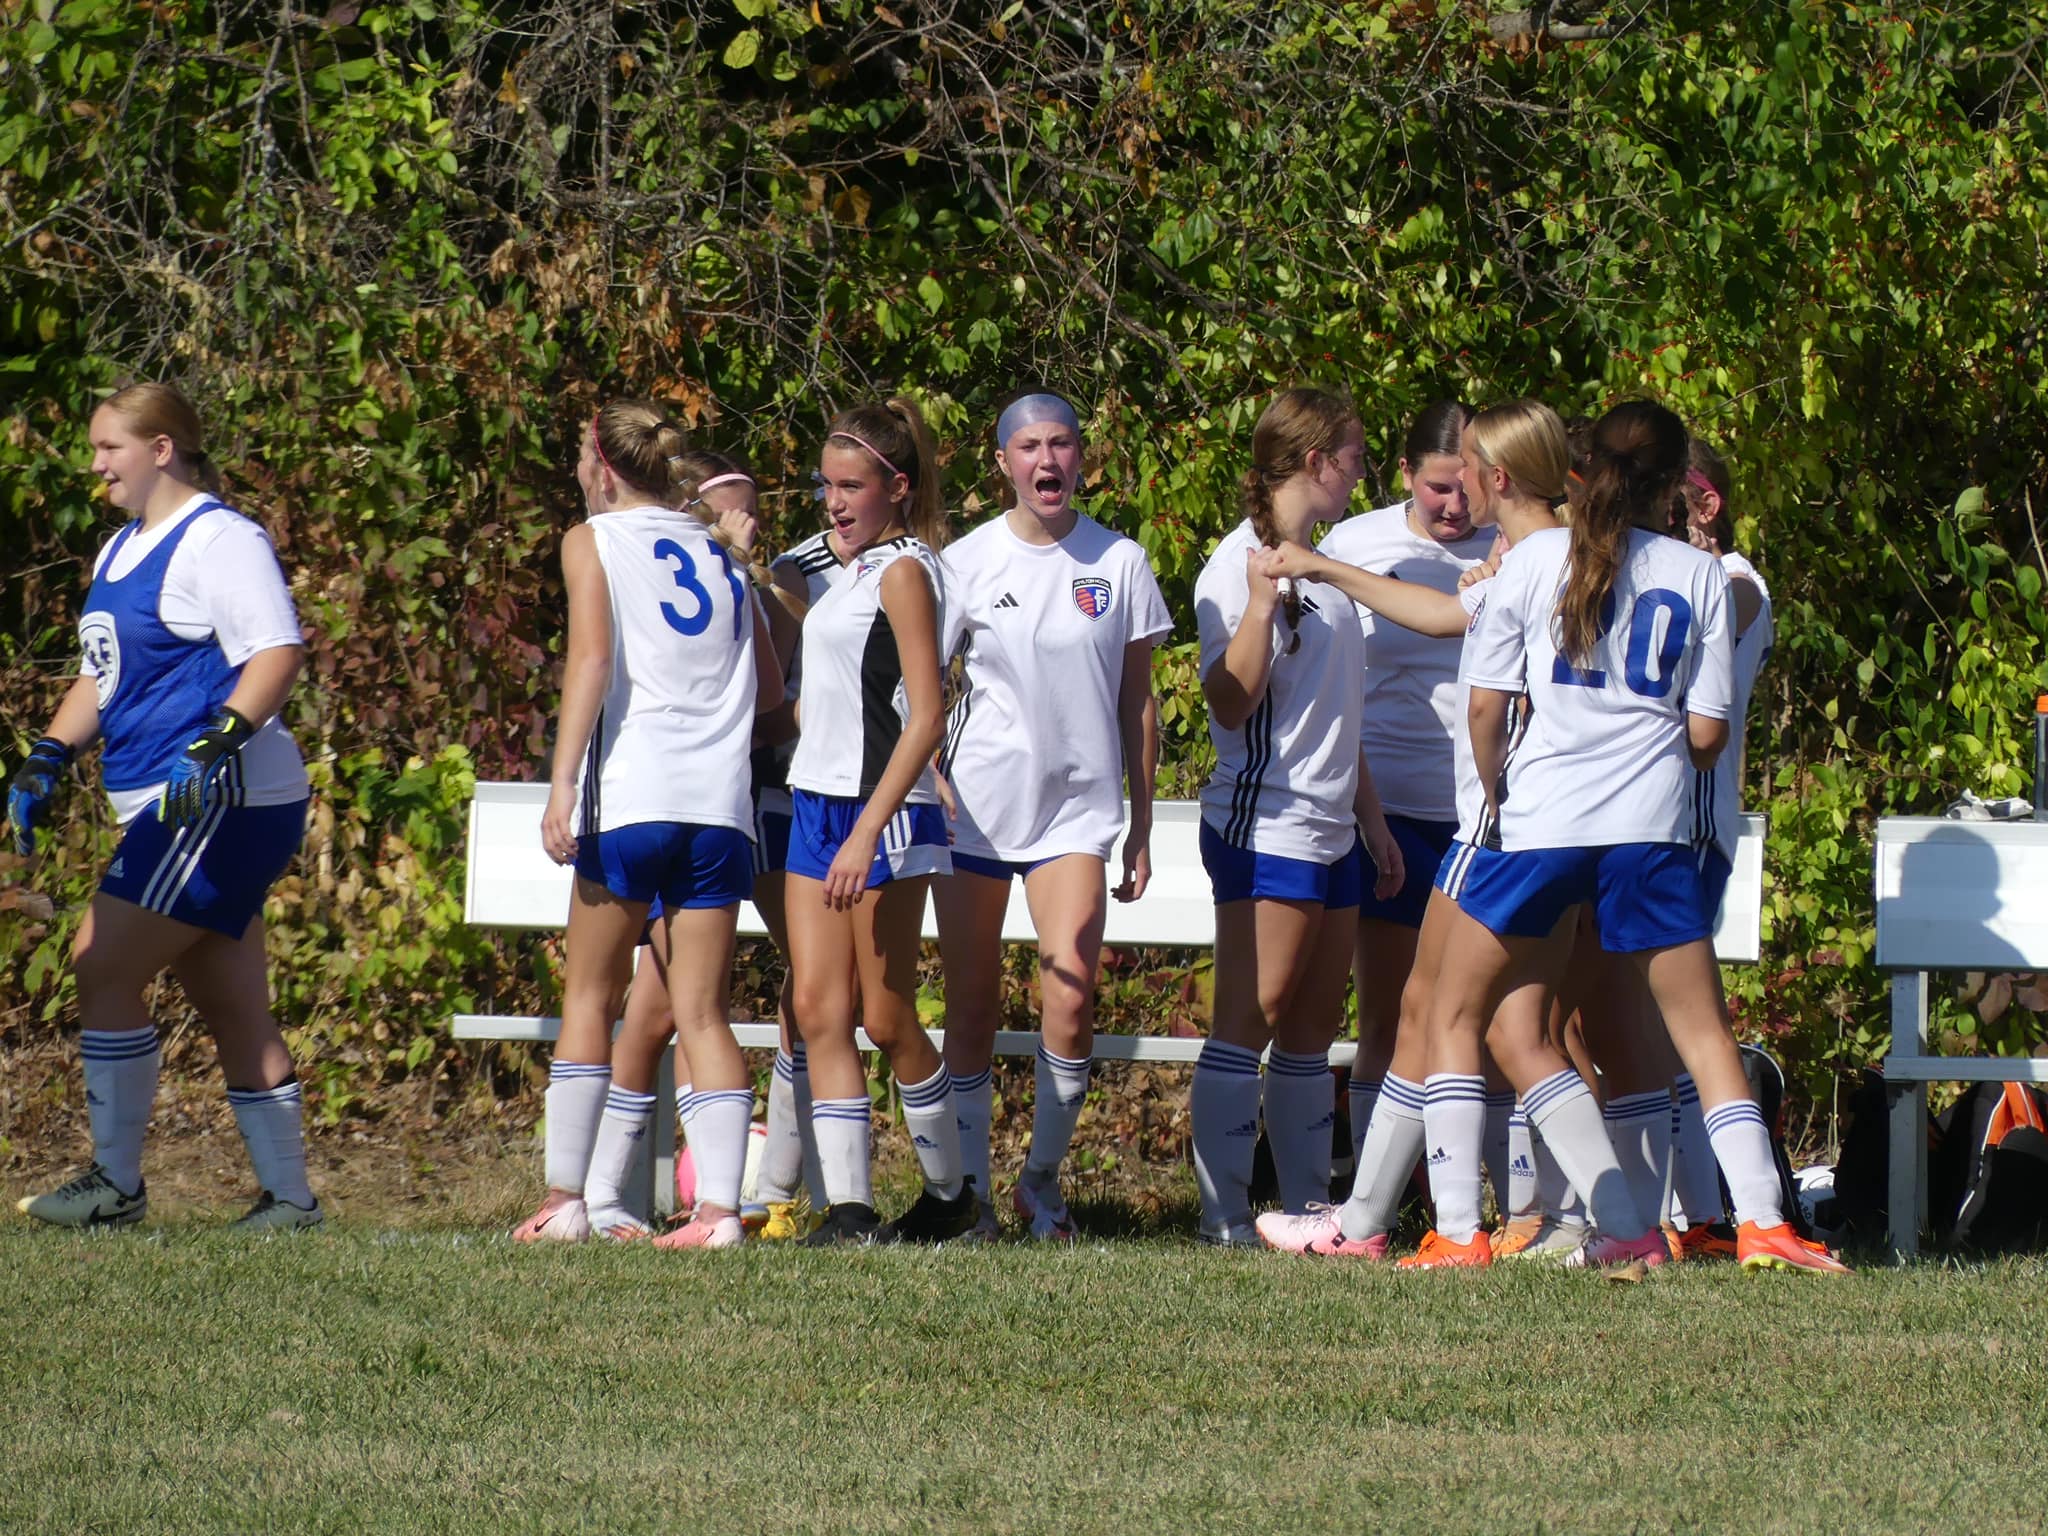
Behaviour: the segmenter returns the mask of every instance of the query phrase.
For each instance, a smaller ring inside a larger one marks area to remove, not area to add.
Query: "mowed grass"
[[[1174,1236],[1046,1248],[665,1254],[642,1247],[520,1248],[493,1234],[351,1227],[261,1242],[176,1224],[92,1237],[6,1222],[0,1232],[7,1296],[0,1529],[8,1532],[905,1531],[2039,1531],[2048,1515],[2040,1468],[2048,1455],[2048,1266],[2037,1260],[1870,1270],[1843,1282],[1702,1266],[1628,1287],[1545,1267],[1427,1275],[1205,1250]]]

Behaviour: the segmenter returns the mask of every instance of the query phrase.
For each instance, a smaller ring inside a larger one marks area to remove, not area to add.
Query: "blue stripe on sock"
[[[803,1042],[799,1041],[793,1043],[788,1054],[795,1070],[807,1070],[807,1047]]]
[[[1235,1075],[1257,1075],[1259,1068],[1259,1052],[1212,1039],[1204,1042],[1196,1063],[1196,1069]]]
[[[1077,1071],[1092,1066],[1093,1057],[1067,1058],[1051,1052],[1041,1043],[1037,1049],[1037,1056],[1052,1066],[1058,1068],[1066,1068]],[[955,1078],[956,1086],[962,1080]]]
[[[1293,1077],[1306,1078],[1328,1075],[1329,1067],[1327,1051],[1320,1054],[1290,1053],[1275,1049],[1269,1054],[1267,1069],[1270,1074]]]
[[[1726,1103],[1706,1112],[1704,1119],[1710,1135],[1716,1131],[1751,1121],[1760,1127],[1765,1126],[1759,1107],[1749,1100],[1739,1100]]]
[[[1523,1095],[1524,1110],[1533,1123],[1556,1103],[1571,1095],[1575,1091],[1587,1091],[1584,1083],[1575,1071],[1565,1069],[1543,1080]]]
[[[607,1113],[626,1115],[638,1115],[650,1113],[656,1101],[656,1095],[651,1092],[641,1093],[614,1086],[609,1089],[605,1109]]]
[[[793,1081],[795,1067],[793,1056],[779,1051],[774,1060],[773,1072],[777,1078],[786,1081]]]
[[[81,1055],[85,1060],[116,1061],[138,1059],[158,1051],[160,1042],[157,1030],[153,1026],[142,1030],[113,1032],[103,1031],[82,1031],[80,1038]]]
[[[908,1107],[922,1109],[935,1106],[945,1101],[952,1091],[952,1081],[948,1072],[942,1065],[938,1072],[924,1082],[916,1084],[898,1084],[902,1102]]]
[[[581,1063],[558,1061],[550,1063],[550,1082],[610,1076],[611,1069],[608,1063]]]
[[[1669,1107],[1668,1093],[1660,1091],[1641,1094],[1620,1096],[1603,1106],[1603,1117],[1611,1123],[1623,1123],[1660,1117]]]
[[[992,1079],[992,1069],[985,1068],[975,1073],[967,1075],[955,1075],[953,1079],[954,1088],[956,1092],[974,1091],[990,1083]]]
[[[1394,1104],[1419,1112],[1425,1107],[1426,1096],[1422,1085],[1389,1073],[1383,1081],[1381,1092],[1383,1099]]]
[[[294,1104],[303,1102],[302,1088],[297,1079],[293,1078],[278,1086],[268,1089],[227,1089],[227,1097],[231,1105],[246,1107],[265,1103]]]
[[[1695,1081],[1689,1074],[1681,1073],[1674,1079],[1674,1086],[1677,1092],[1678,1101],[1681,1106],[1697,1105],[1699,1101],[1698,1089]]]

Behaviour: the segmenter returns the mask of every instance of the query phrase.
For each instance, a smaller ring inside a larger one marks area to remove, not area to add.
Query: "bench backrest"
[[[1878,820],[1875,851],[1876,964],[1890,970],[2048,970],[2048,821],[1977,822],[1899,817]]]
[[[546,784],[479,781],[470,809],[465,919],[478,927],[560,928],[566,921],[572,883],[571,871],[551,861],[540,846],[539,825],[549,793]],[[1110,901],[1104,937],[1107,944],[1208,947],[1214,943],[1214,910],[1210,885],[1198,853],[1199,805],[1191,801],[1157,801],[1150,850],[1154,874],[1145,896],[1133,904]],[[1754,961],[1759,955],[1763,819],[1749,816],[1715,935],[1717,952],[1725,962]],[[1036,942],[1021,882],[1014,883],[1002,930],[1006,942]],[[767,932],[757,910],[748,902],[740,907],[739,932],[757,936]],[[936,938],[936,914],[928,902],[923,932]],[[1113,885],[1121,873],[1113,852],[1110,878]]]

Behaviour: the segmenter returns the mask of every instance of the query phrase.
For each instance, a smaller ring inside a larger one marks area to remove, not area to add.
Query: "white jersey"
[[[802,582],[806,609],[815,606],[846,568],[830,545],[828,531],[821,531],[779,556],[770,564],[771,575],[793,570]],[[754,754],[754,778],[756,790],[785,791],[789,766],[797,747],[795,738],[760,750]],[[793,701],[800,697],[802,669],[801,635],[784,669],[784,701]]]
[[[789,772],[790,787],[839,798],[864,798],[874,791],[899,740],[909,711],[896,639],[880,597],[883,572],[898,559],[913,559],[927,571],[939,620],[932,644],[937,648],[946,626],[946,587],[938,556],[920,541],[907,535],[861,551],[809,612],[804,623],[805,662],[801,695],[801,735]],[[933,776],[928,762],[904,802],[910,804],[938,803]]]
[[[1283,608],[1276,605],[1272,621],[1271,666],[1266,689],[1240,730],[1226,730],[1211,715],[1209,727],[1218,762],[1201,795],[1204,821],[1230,844],[1258,852],[1327,864],[1348,853],[1357,839],[1356,800],[1364,641],[1351,600],[1333,586],[1306,580],[1296,583],[1301,602],[1299,647],[1289,654],[1290,634]],[[1203,678],[1218,665],[1245,614],[1249,593],[1245,559],[1258,542],[1247,520],[1223,538],[1197,580],[1195,592]]]
[[[1360,737],[1382,807],[1388,813],[1429,821],[1449,821],[1458,815],[1453,759],[1461,696],[1457,681],[1462,639],[1422,635],[1362,608],[1357,611],[1365,639],[1364,704]],[[1474,528],[1463,538],[1446,543],[1418,534],[1411,525],[1406,501],[1344,520],[1331,529],[1318,546],[1324,554],[1368,571],[1453,594],[1463,573],[1488,559],[1496,541],[1494,528]]]
[[[1567,572],[1571,534],[1564,528],[1532,533],[1507,552],[1466,643],[1462,677],[1469,685],[1528,695],[1529,709],[1512,744],[1497,797],[1499,825],[1482,829],[1482,842],[1509,850],[1644,843],[1687,844],[1692,839],[1694,772],[1688,751],[1687,713],[1727,720],[1732,709],[1733,632],[1728,580],[1717,561],[1680,540],[1631,528],[1611,596],[1614,615],[1583,670],[1559,653],[1557,603]]]
[[[1453,683],[1453,744],[1457,830],[1458,839],[1470,845],[1478,839],[1485,811],[1485,800],[1472,746],[1469,723],[1470,683],[1461,675]],[[1476,629],[1490,589],[1496,578],[1490,577],[1458,590],[1459,599],[1469,617],[1467,634]],[[1377,786],[1377,764],[1372,764]]]
[[[1721,566],[1731,579],[1747,579],[1760,596],[1760,608],[1748,629],[1735,638],[1730,744],[1714,767],[1697,776],[1695,840],[1703,845],[1711,840],[1732,866],[1742,829],[1740,801],[1746,719],[1756,680],[1774,644],[1773,612],[1768,589],[1753,565],[1737,552],[1720,555]]]
[[[122,541],[118,556],[108,565],[116,540],[103,545],[94,562],[94,574],[117,580],[127,576],[189,519],[192,523],[166,563],[156,616],[171,633],[186,641],[216,640],[230,667],[240,667],[260,651],[303,644],[303,635],[270,538],[261,526],[223,505],[197,512],[216,498],[198,494],[155,528]],[[250,806],[292,805],[309,797],[309,783],[301,754],[279,718],[274,718],[262,726],[240,751],[241,803]],[[116,821],[124,825],[161,797],[162,783],[108,793]],[[99,676],[89,653],[80,665],[83,676]]]
[[[1083,516],[1056,544],[1026,544],[999,515],[948,548],[943,557],[948,594],[945,656],[963,656],[963,682],[950,714],[941,767],[955,791],[954,847],[972,855],[1022,863],[1082,852],[1106,859],[1123,827],[1124,760],[1117,712],[1126,650],[1132,642],[1157,639],[1171,631],[1170,615],[1143,551],[1134,541]]]
[[[754,599],[738,568],[700,520],[680,510],[643,506],[595,515],[588,519],[610,596],[612,674],[578,777],[581,835],[651,821],[734,827],[752,835],[748,764],[756,700]]]

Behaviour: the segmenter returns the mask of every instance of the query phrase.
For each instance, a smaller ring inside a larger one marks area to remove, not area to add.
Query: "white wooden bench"
[[[1927,1218],[1927,1083],[1946,1081],[2048,1082],[2048,1059],[1943,1057],[1928,1054],[1929,973],[1937,970],[2034,971],[2048,969],[2048,822],[1880,818],[1875,841],[1876,965],[1889,974],[1893,1045],[1882,1066],[1891,1098],[1888,1207],[1891,1249],[1903,1257],[1916,1253]]]
[[[538,829],[548,796],[547,784],[478,781],[470,810],[464,917],[475,926],[557,930],[566,924],[573,873],[546,856]],[[1133,903],[1110,902],[1105,927],[1105,945],[1206,948],[1214,944],[1214,904],[1198,846],[1200,807],[1195,801],[1156,801],[1151,845],[1153,876],[1144,897]],[[1763,836],[1762,817],[1749,816],[1715,934],[1717,953],[1724,962],[1750,962],[1759,958]],[[1097,1034],[1093,1047],[1097,1059],[1192,1064],[1203,1046],[1200,1038]],[[456,1039],[544,1043],[556,1039],[561,1021],[547,1016],[456,1015],[452,1030]],[[654,1199],[665,1202],[672,1187],[673,1116],[656,1114]],[[1001,932],[1006,943],[1036,942],[1021,883],[1013,885]],[[772,1050],[779,1040],[777,1024],[740,1021],[733,1025],[739,1045]],[[998,1031],[995,1048],[999,1056],[1035,1055],[1038,1037],[1030,1032]],[[737,929],[742,936],[766,936],[767,929],[754,905],[742,903]],[[663,1104],[672,1100],[671,1053],[664,1053],[658,1096]],[[927,940],[937,938],[936,902],[942,893],[936,883],[922,929]],[[1339,1041],[1331,1049],[1332,1064],[1347,1065],[1356,1054],[1355,1043]],[[873,1047],[862,1031],[858,1041],[863,1050]],[[931,1030],[934,1043],[943,1042],[943,1030]]]

